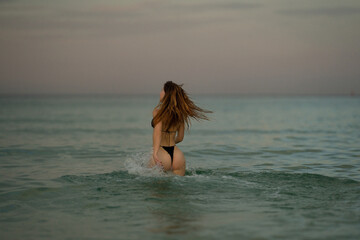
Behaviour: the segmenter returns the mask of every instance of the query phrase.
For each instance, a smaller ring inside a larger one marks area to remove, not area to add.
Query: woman
[[[175,174],[182,176],[184,176],[186,167],[185,158],[181,150],[175,145],[184,139],[184,129],[186,124],[188,130],[191,124],[190,119],[191,118],[198,120],[202,119],[209,120],[205,114],[206,113],[211,113],[212,111],[202,109],[194,104],[182,88],[182,84],[180,85],[169,81],[164,84],[162,91],[160,93],[160,101],[153,111],[153,118],[151,122],[153,128],[153,154],[150,160],[149,166],[152,167],[156,164],[162,167],[165,172],[170,170]]]

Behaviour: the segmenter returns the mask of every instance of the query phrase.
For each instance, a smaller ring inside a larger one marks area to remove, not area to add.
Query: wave
[[[232,171],[228,168],[209,169],[199,168],[187,169],[184,177],[175,175],[171,173],[165,173],[159,167],[147,168],[143,166],[140,167],[136,164],[132,165],[129,165],[127,170],[119,170],[108,173],[89,175],[64,175],[58,179],[71,183],[92,182],[99,182],[116,181],[137,179],[138,180],[152,178],[167,178],[172,177],[177,179],[200,178],[206,177],[209,179],[230,179],[245,180],[249,182],[274,185],[286,183],[289,184],[301,184],[304,186],[311,186],[325,187],[330,186],[334,187],[347,185],[360,187],[360,182],[353,179],[333,176],[327,176],[319,174],[309,173],[295,173],[283,171],[268,170],[266,171]]]
[[[272,150],[265,148],[259,150],[253,151],[236,146],[232,147],[229,145],[216,145],[211,148],[208,147],[199,149],[193,150],[189,153],[193,156],[201,155],[202,156],[206,155],[213,156],[249,156],[266,154],[281,155],[288,155],[306,153],[320,153],[324,151],[320,149],[311,148],[293,149],[292,148],[288,149],[276,149]]]
[[[338,133],[338,131],[325,129],[307,129],[309,130],[300,129],[302,130],[290,128],[282,129],[274,129],[270,130],[266,129],[250,129],[242,128],[240,129],[225,129],[221,130],[211,129],[195,129],[190,132],[195,133],[203,135],[216,135],[247,134],[282,134],[286,133],[305,134],[334,134]]]
[[[293,189],[302,192],[307,192],[310,188],[311,192],[315,189],[325,190],[330,192],[343,191],[343,189],[356,188],[360,193],[360,182],[353,179],[335,176],[330,176],[314,173],[300,173],[287,170],[259,170],[255,169],[247,170],[240,170],[236,167],[206,168],[193,167],[188,166],[184,177],[175,175],[171,172],[164,172],[159,166],[148,167],[149,160],[152,154],[151,150],[135,154],[128,156],[124,163],[123,168],[113,172],[90,175],[64,175],[56,180],[66,184],[87,185],[92,188],[94,184],[102,188],[106,188],[112,186],[118,188],[126,188],[137,186],[142,187],[145,185],[158,181],[176,185],[179,187],[193,188],[201,192],[207,189],[220,188],[224,191],[237,191],[237,188],[242,187],[252,190],[256,188],[262,190],[278,188],[284,188],[290,191]]]
[[[162,172],[155,168],[151,169],[141,169],[137,166],[130,165],[127,169],[123,169],[106,173],[86,175],[77,174],[75,175],[64,175],[58,178],[52,179],[53,183],[47,186],[40,186],[36,187],[30,186],[4,191],[0,193],[0,199],[4,204],[13,200],[22,201],[31,201],[35,203],[33,199],[41,199],[45,201],[47,199],[68,198],[72,198],[81,192],[86,193],[86,196],[92,195],[96,197],[106,194],[113,196],[122,196],[130,201],[134,194],[142,196],[142,192],[151,191],[155,191],[161,194],[167,194],[171,193],[190,195],[193,193],[200,194],[204,197],[209,196],[214,197],[220,193],[227,197],[237,196],[235,197],[250,195],[255,199],[259,198],[266,199],[271,201],[285,198],[290,196],[297,196],[306,200],[309,198],[317,200],[346,199],[353,202],[359,200],[360,192],[360,182],[352,179],[308,173],[292,173],[281,171],[236,171],[231,168],[218,168],[214,169],[198,168],[193,168],[187,169],[184,177],[176,176]],[[0,211],[10,211],[13,207],[3,205],[0,209]]]
[[[30,127],[25,127],[23,126],[11,129],[6,129],[7,134],[8,133],[18,133],[18,132],[30,134],[67,134],[71,133],[72,134],[76,133],[81,134],[95,134],[93,133],[100,134],[147,134],[149,133],[149,129],[141,128],[114,128],[102,129],[90,128],[78,127],[74,128],[66,126],[58,126],[52,127],[51,125],[45,126],[44,125],[40,127],[28,126]],[[53,124],[56,125],[57,123]]]
[[[113,133],[116,134],[120,133],[133,134],[148,134],[151,128],[135,127],[121,127],[100,129],[92,127],[69,127],[77,121],[63,119],[63,120],[21,119],[12,119],[11,121],[17,124],[23,124],[23,126],[18,126],[15,128],[4,129],[8,132],[22,132],[35,134],[56,133],[88,133],[109,134]],[[190,133],[205,136],[213,135],[217,136],[222,135],[230,135],[234,134],[236,135],[249,134],[253,135],[260,134],[258,135],[271,134],[301,134],[305,135],[308,134],[312,135],[321,134],[351,134],[351,131],[344,131],[344,129],[337,130],[321,129],[296,129],[290,128],[278,129],[244,128],[236,129],[192,129]],[[304,136],[291,135],[286,138],[297,140],[305,140]],[[9,120],[0,119],[0,122],[7,123]],[[33,123],[38,124],[42,124],[42,126],[34,126]],[[24,126],[24,124],[31,124],[28,126]]]

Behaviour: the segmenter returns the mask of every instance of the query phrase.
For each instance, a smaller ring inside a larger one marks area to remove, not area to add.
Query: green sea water
[[[214,111],[209,122],[193,122],[192,128],[185,135],[184,141],[176,145],[184,152],[187,166],[186,175],[182,177],[162,172],[158,168],[150,169],[144,167],[151,154],[152,140],[151,120],[153,108],[158,102],[158,96],[87,95],[89,96],[0,96],[0,239],[360,239],[360,97],[317,97],[191,96],[199,106]]]

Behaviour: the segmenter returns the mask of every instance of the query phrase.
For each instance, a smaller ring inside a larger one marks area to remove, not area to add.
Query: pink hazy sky
[[[68,0],[60,1],[38,0],[0,0],[0,94],[65,94],[101,93],[124,94],[158,94],[164,82],[170,80],[183,84],[189,93],[208,94],[339,94],[360,93],[360,2],[356,0],[312,0],[292,1],[288,0],[218,1],[163,1],[140,0],[122,1]]]

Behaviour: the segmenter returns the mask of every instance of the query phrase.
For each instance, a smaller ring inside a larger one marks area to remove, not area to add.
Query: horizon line
[[[360,93],[351,92],[346,94],[344,93],[192,93],[186,92],[190,96],[215,96],[224,97],[228,96],[251,97],[283,97],[281,96],[288,97],[300,97],[304,96],[309,97],[334,96],[339,96],[359,97]],[[65,97],[70,96],[68,97],[75,96],[81,97],[92,96],[128,96],[158,96],[158,93],[97,93],[92,93],[0,93],[0,97],[37,97],[35,96],[44,97]]]

